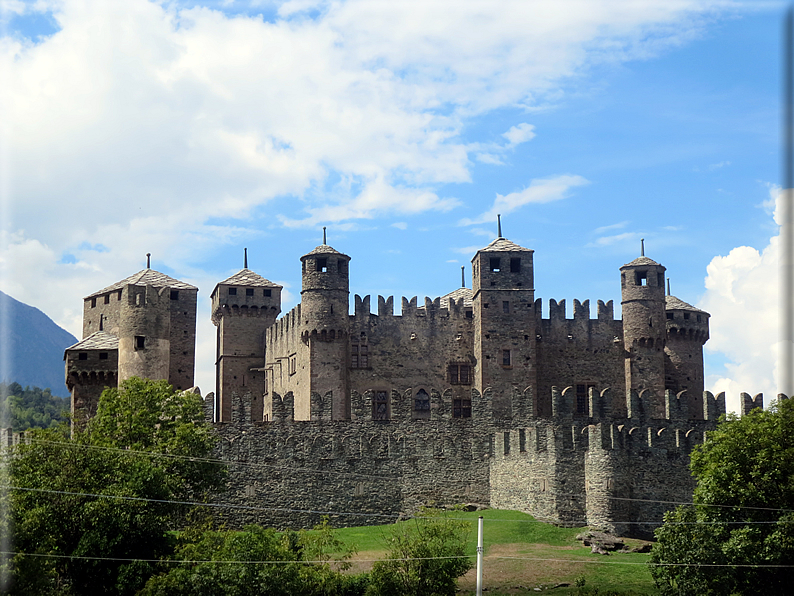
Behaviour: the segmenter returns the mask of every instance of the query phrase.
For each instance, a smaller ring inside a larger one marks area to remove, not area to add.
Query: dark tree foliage
[[[29,443],[17,446],[10,461],[9,496],[15,552],[20,553],[11,561],[14,578],[12,594],[134,594],[156,570],[156,561],[172,552],[173,540],[169,532],[185,514],[185,506],[172,501],[201,501],[209,491],[223,486],[225,468],[212,462],[181,457],[204,458],[211,455],[215,440],[211,427],[205,423],[201,398],[195,394],[176,392],[166,383],[133,378],[124,382],[120,390],[108,389],[101,396],[96,417],[70,439],[67,429],[33,431]]]
[[[366,576],[345,575],[339,571],[348,567],[345,561],[350,554],[334,536],[327,521],[310,532],[280,532],[251,525],[241,532],[217,531],[207,528],[192,528],[181,535],[172,566],[168,572],[151,578],[139,596],[289,596],[298,594],[308,596],[362,596],[369,580]]]
[[[657,542],[651,554],[651,574],[664,595],[771,594],[791,593],[794,582],[794,492],[794,400],[784,399],[766,411],[754,410],[740,419],[730,415],[692,455],[691,468],[698,481],[691,507],[681,507],[665,516],[665,524],[656,531]]]
[[[61,398],[52,395],[50,389],[43,389],[29,386],[24,388],[17,382],[8,384],[0,382],[0,407],[5,414],[2,424],[16,431],[22,431],[32,428],[53,428],[68,421],[69,417],[70,403],[68,398]]]
[[[387,540],[389,550],[388,559],[374,564],[367,596],[389,596],[394,595],[417,596],[451,596],[456,593],[457,579],[468,571],[473,565],[472,558],[466,556],[466,545],[470,527],[469,523],[448,519],[442,511],[425,509],[420,516],[410,522],[393,525]]]

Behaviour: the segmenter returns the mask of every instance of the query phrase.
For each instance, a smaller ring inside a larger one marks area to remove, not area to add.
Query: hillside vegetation
[[[70,402],[69,398],[63,398],[52,395],[50,389],[42,389],[38,387],[23,387],[18,383],[14,382],[9,384],[0,382],[0,407],[5,416],[1,422],[4,427],[10,427],[15,431],[22,431],[34,428],[53,428],[69,420]]]

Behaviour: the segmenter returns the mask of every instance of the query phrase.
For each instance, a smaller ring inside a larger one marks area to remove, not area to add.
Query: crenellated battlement
[[[605,302],[601,300],[597,300],[597,315],[595,319],[590,319],[590,299],[582,301],[575,299],[573,301],[573,319],[566,319],[566,300],[562,299],[558,301],[554,299],[549,299],[549,317],[541,320],[548,321],[578,321],[585,320],[614,321],[614,309],[612,300]],[[539,298],[535,300],[535,311],[540,319],[543,300]]]

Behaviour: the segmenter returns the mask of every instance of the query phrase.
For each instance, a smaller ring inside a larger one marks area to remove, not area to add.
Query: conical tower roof
[[[495,239],[487,246],[481,249],[477,252],[535,252],[532,250],[521,246],[503,237],[500,237]]]
[[[198,290],[198,288],[185,282],[177,280],[167,275],[152,269],[145,269],[111,285],[84,298],[86,299],[119,290],[130,284],[135,285],[146,285],[154,287],[166,287],[174,289],[193,290]]]
[[[665,295],[665,310],[685,310],[709,314],[709,313],[691,305],[676,297],[671,295]]]
[[[629,263],[622,266],[621,269],[628,267],[645,266],[661,266],[660,264],[649,258],[644,256],[642,256],[635,259]]]

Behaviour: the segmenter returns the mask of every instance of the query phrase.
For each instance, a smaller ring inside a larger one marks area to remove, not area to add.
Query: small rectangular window
[[[266,297],[270,297],[272,296],[272,292],[271,289],[265,289],[263,294],[265,298]]]
[[[288,371],[290,375],[292,375],[296,374],[297,370],[297,361],[296,356],[293,356],[289,358],[288,367]]]
[[[343,259],[339,259],[337,262],[338,272],[341,273],[345,273],[347,270],[347,262]]]
[[[467,364],[449,364],[448,369],[449,383],[453,385],[471,385],[471,366]]]
[[[685,320],[689,320],[690,318],[690,313],[686,312],[685,312],[683,316]]]
[[[230,287],[229,289],[228,287],[228,295],[230,296],[237,295],[237,288]]]
[[[145,349],[145,336],[135,336],[135,350],[141,350]]]
[[[359,368],[359,344],[351,344],[351,368]]]
[[[453,418],[471,418],[471,399],[453,399]]]
[[[525,429],[519,429],[519,451],[522,453],[526,452],[526,434]]]
[[[701,315],[699,314],[697,315],[696,316],[696,320],[699,324],[701,321]]]
[[[102,360],[107,360],[108,358],[108,353],[106,352],[100,352],[99,355],[99,359]]]
[[[500,272],[501,268],[501,259],[497,257],[494,257],[490,258],[490,270],[493,272]]]
[[[658,272],[660,273],[657,273],[657,283],[658,287],[664,287],[664,275],[662,272]]]
[[[373,420],[389,420],[388,409],[388,391],[376,391],[375,394],[373,404]]]
[[[122,290],[119,290],[117,294],[117,299],[119,302],[122,298]]]
[[[507,366],[505,367],[511,366],[511,351],[509,350],[503,350],[502,353],[502,366]]]
[[[91,298],[91,308],[95,308],[96,306],[96,298]]]
[[[360,368],[368,368],[368,346],[364,344],[365,345],[360,345],[359,356],[359,360]]]
[[[171,290],[170,293],[170,300],[177,301],[179,300],[179,291],[177,290]]]
[[[503,435],[503,451],[504,455],[509,455],[510,451],[510,433],[509,431],[505,431]]]
[[[110,294],[108,294],[103,297],[105,299],[103,300],[104,304],[109,304],[110,302]]]
[[[635,275],[635,285],[640,286],[647,286],[647,271],[638,271]]]
[[[78,360],[87,360],[88,356],[88,354],[84,352],[80,352],[78,355]]]
[[[667,312],[666,315],[667,320],[673,320],[674,318],[674,313],[670,312]]]
[[[503,301],[502,304],[503,308],[503,312],[507,314],[508,313],[510,312],[510,305],[509,301]]]
[[[521,259],[519,258],[511,258],[510,261],[510,272],[513,273],[520,273],[521,269]]]
[[[327,258],[317,258],[316,263],[316,271],[321,272],[327,272],[328,267],[327,264]]]
[[[252,288],[246,288],[246,296],[254,296],[254,289]]]

